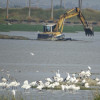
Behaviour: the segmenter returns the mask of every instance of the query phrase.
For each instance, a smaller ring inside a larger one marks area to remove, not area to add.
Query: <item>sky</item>
[[[99,9],[100,11],[100,0],[82,0],[82,8],[86,8]],[[51,6],[51,0],[31,0],[31,6],[34,7],[46,8],[50,8]],[[9,0],[9,7],[24,7],[28,6],[28,1],[30,0]],[[63,2],[63,6],[65,6],[65,8],[73,8],[78,6],[78,0],[62,0]],[[8,0],[0,0],[0,7],[1,7],[5,8],[6,6],[6,1]],[[60,0],[53,0],[53,2],[54,6],[59,5],[60,5]]]

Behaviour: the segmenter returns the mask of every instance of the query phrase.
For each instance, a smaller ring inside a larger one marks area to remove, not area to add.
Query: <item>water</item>
[[[95,36],[93,37],[86,37],[84,33],[85,32],[79,32],[77,33],[70,33],[64,34],[67,36],[66,37],[75,39],[80,41],[47,41],[27,40],[4,40],[0,39],[0,70],[5,70],[1,73],[0,71],[0,77],[2,76],[7,77],[6,73],[7,74],[10,73],[12,77],[16,78],[16,79],[22,83],[22,82],[27,79],[29,80],[29,82],[37,80],[44,80],[45,78],[54,76],[56,71],[59,69],[61,74],[61,76],[66,77],[66,72],[73,73],[82,71],[80,70],[83,69],[87,69],[87,67],[88,65],[92,67],[92,73],[100,73],[100,34],[99,32],[95,32]],[[59,100],[63,99],[64,100],[68,99],[66,100],[89,100],[89,95],[91,98],[91,91],[78,91],[77,93],[73,94],[65,92],[59,91],[49,91],[45,90],[41,92],[37,91],[38,90],[34,90],[28,95],[34,96],[35,100],[47,100],[49,97],[50,99],[49,100],[55,100],[55,99]],[[20,36],[24,36],[28,37],[32,39],[36,39],[37,37],[38,32],[0,32],[0,34],[11,35]],[[96,78],[94,77],[100,77],[99,75],[97,75],[92,77]],[[31,52],[35,54],[33,56],[30,54]],[[27,95],[27,97],[31,97],[29,96]]]

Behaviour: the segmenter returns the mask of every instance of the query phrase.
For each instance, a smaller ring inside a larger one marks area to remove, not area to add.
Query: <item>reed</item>
[[[24,100],[24,99],[21,93],[19,94],[18,92],[18,95],[14,97],[11,93],[9,90],[9,92],[7,91],[5,92],[0,94],[0,100]]]
[[[94,100],[100,100],[100,91],[98,90],[96,90],[93,94]]]

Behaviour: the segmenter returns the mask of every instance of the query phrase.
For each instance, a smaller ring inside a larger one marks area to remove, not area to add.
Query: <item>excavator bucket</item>
[[[94,32],[92,27],[88,27],[84,28],[86,36],[94,36]]]

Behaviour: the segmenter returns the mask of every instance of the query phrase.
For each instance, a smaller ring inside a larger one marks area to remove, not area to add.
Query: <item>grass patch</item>
[[[0,31],[4,32],[15,31],[42,31],[43,26],[41,25],[36,25],[22,24],[14,24],[10,25],[4,24],[0,24]]]
[[[100,32],[100,26],[95,26],[94,29],[94,31]]]
[[[4,91],[6,92],[2,91],[5,93],[1,93],[0,96],[0,100],[24,100],[22,93],[18,93],[15,97],[12,95],[11,91]]]
[[[43,30],[43,25],[39,24],[35,25],[25,24],[14,24],[10,25],[4,24],[0,24],[0,32],[4,32],[15,31],[38,31],[42,32]],[[70,32],[74,33],[78,31],[84,31],[83,26],[81,25],[73,25],[69,26],[65,25],[63,31],[64,32],[70,33],[68,32]],[[94,29],[94,31],[100,32],[100,26],[95,26]]]
[[[93,94],[94,98],[94,100],[100,100],[100,93],[97,89]]]
[[[79,31],[84,31],[83,28],[83,26],[79,25],[81,26],[77,25],[73,25],[69,26],[64,26],[63,32],[72,32],[73,33]]]
[[[28,13],[29,9],[26,7],[24,8],[9,8],[9,19],[15,19],[19,20],[28,19]],[[51,10],[49,9],[33,8],[31,8],[31,18],[35,20],[50,20],[50,18]],[[82,9],[82,12],[86,19],[86,20],[91,21],[100,21],[100,11],[91,9]],[[57,20],[60,16],[61,15],[65,13],[67,11],[71,9],[54,9],[54,19]],[[6,17],[6,9],[4,9],[0,8],[0,18],[5,19]],[[74,17],[66,20],[70,21],[78,21],[80,20],[76,17]]]

